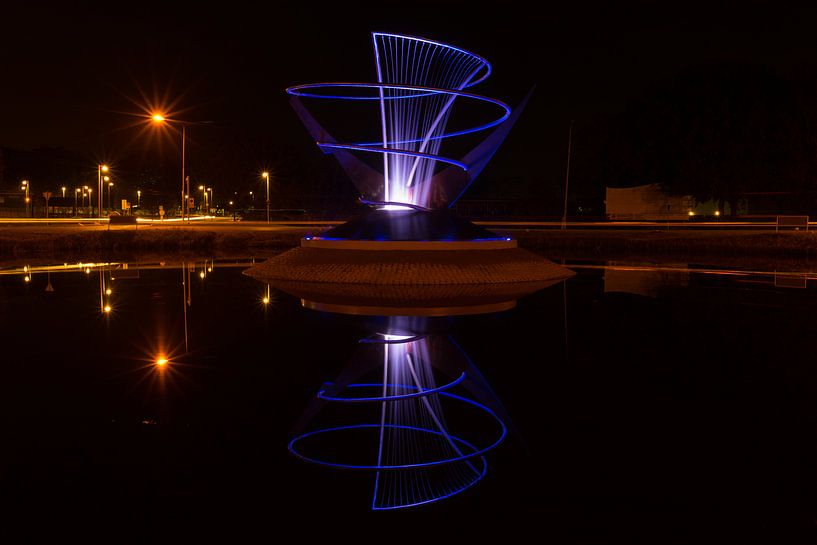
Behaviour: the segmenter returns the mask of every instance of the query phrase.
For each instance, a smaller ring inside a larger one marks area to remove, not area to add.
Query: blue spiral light
[[[311,130],[318,146],[328,153],[350,152],[377,153],[383,156],[382,185],[371,196],[364,193],[362,201],[384,209],[407,208],[425,210],[451,205],[484,165],[477,161],[480,166],[472,175],[469,161],[444,156],[440,154],[441,142],[449,138],[467,135],[499,126],[511,117],[511,109],[501,101],[465,91],[483,81],[492,73],[491,64],[483,57],[451,45],[413,36],[375,32],[373,38],[377,83],[330,82],[305,84],[291,87],[285,91],[294,97],[348,101],[375,101],[379,107],[381,139],[377,141],[339,142],[330,138],[325,130]],[[500,113],[489,122],[459,130],[447,131],[446,126],[456,102],[464,100],[499,108]],[[437,164],[454,166],[463,174],[435,180]],[[306,123],[315,121],[309,118]]]

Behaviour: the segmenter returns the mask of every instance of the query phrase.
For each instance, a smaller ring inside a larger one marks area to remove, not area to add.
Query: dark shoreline
[[[812,267],[817,265],[817,233],[790,232],[782,233],[765,232],[707,231],[668,232],[664,231],[536,230],[526,231],[517,230],[506,233],[518,240],[520,246],[554,260],[616,260],[658,262],[687,262],[721,264],[767,264],[767,268],[777,264],[789,264],[788,268]],[[297,246],[301,238],[308,233],[314,234],[321,229],[303,227],[280,230],[209,229],[203,226],[192,228],[151,228],[106,230],[98,228],[38,228],[15,227],[0,230],[0,263],[9,264],[23,260],[52,261],[135,259],[149,255],[271,255]]]

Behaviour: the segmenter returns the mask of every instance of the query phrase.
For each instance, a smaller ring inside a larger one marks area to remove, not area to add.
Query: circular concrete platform
[[[501,238],[478,240],[458,240],[444,241],[440,240],[420,241],[386,241],[368,240],[338,239],[310,236],[301,240],[301,247],[334,250],[387,251],[464,251],[471,250],[478,251],[512,249],[517,247],[517,242],[509,238]]]
[[[376,251],[366,250],[346,250],[300,247],[271,258],[247,270],[248,275],[269,282],[273,281],[393,286],[408,285],[412,286],[463,284],[475,285],[557,281],[572,276],[573,272],[542,257],[520,248],[500,249],[484,251],[460,250],[423,250],[411,251],[389,250]]]

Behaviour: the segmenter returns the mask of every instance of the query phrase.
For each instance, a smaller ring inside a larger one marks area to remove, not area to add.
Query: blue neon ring
[[[380,153],[392,155],[401,155],[417,157],[427,159],[434,161],[444,162],[458,167],[464,171],[468,172],[468,166],[460,161],[436,155],[419,152],[388,148],[376,148],[364,145],[352,144],[329,143],[315,142],[320,148],[345,149]]]
[[[420,390],[410,394],[404,394],[389,396],[359,398],[343,397],[333,397],[325,395],[324,388],[317,393],[318,398],[326,401],[354,403],[393,401],[423,397],[447,390],[461,383],[465,378],[466,374],[464,372],[453,381],[438,387],[426,390],[422,390],[415,385],[389,384],[388,386],[394,388],[400,388]],[[353,388],[376,387],[383,387],[382,383],[363,383],[347,385],[345,389]]]
[[[511,114],[511,108],[503,102],[496,99],[462,91],[450,90],[430,87],[389,84],[380,84],[337,82],[327,82],[325,83],[304,84],[287,88],[286,92],[294,96],[313,98],[344,100],[380,100],[380,97],[353,97],[341,95],[326,95],[301,92],[301,89],[309,89],[330,87],[353,88],[370,88],[427,91],[425,94],[402,97],[390,97],[383,100],[389,100],[409,98],[415,98],[419,96],[428,96],[434,94],[448,94],[475,99],[479,101],[486,102],[499,106],[504,111],[503,115],[493,121],[474,127],[431,137],[429,140],[436,140],[469,134],[495,127],[509,118]],[[417,139],[398,140],[385,142],[385,146],[390,146],[409,143],[422,142],[426,138],[415,138]],[[359,146],[384,146],[383,142],[364,142],[348,144]]]
[[[501,433],[498,439],[488,446],[477,450],[475,446],[453,435],[449,435],[453,440],[475,450],[473,452],[460,456],[442,460],[412,464],[392,465],[388,466],[378,465],[357,465],[329,462],[304,455],[296,450],[295,444],[302,439],[319,434],[352,429],[362,429],[386,427],[397,429],[406,429],[426,432],[438,435],[444,435],[442,432],[428,429],[410,426],[373,424],[359,424],[320,429],[305,433],[295,437],[288,443],[288,450],[297,457],[307,462],[327,467],[354,470],[396,470],[437,466],[470,459],[482,455],[495,448],[503,441],[507,434],[507,427],[496,414],[496,413],[484,405],[466,398],[446,392],[441,392],[437,395],[448,397],[462,401],[482,409],[494,418],[501,428]]]

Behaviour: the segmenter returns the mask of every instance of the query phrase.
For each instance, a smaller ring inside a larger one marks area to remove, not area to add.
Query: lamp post
[[[137,207],[140,208],[141,206],[141,190],[137,190]]]
[[[64,185],[63,187],[61,187],[62,194],[63,200],[65,197],[65,193],[67,188]]]
[[[208,124],[212,122],[207,121],[189,122],[176,119],[169,119],[160,113],[154,113],[150,118],[154,123],[159,124],[167,123],[172,126],[174,124],[181,126],[182,131],[181,150],[181,156],[182,164],[181,171],[182,185],[181,189],[182,205],[182,220],[186,211],[189,219],[189,202],[187,199],[190,193],[189,188],[189,178],[186,174],[186,168],[185,164],[186,158],[186,126],[194,125]]]
[[[205,188],[203,185],[199,185],[201,186],[198,186],[198,190],[202,192],[202,199],[200,203],[200,210],[202,210],[206,215],[206,209],[205,205],[206,201],[206,195]]]
[[[270,208],[269,185],[269,172],[265,171],[262,175],[266,182],[266,220],[268,224],[270,221]]]
[[[186,186],[187,178],[185,174],[186,144],[186,123],[176,120],[172,122],[180,125],[182,129],[181,150],[181,175],[182,183],[180,192],[182,200],[181,206],[182,220],[184,220],[188,207],[187,195],[189,194],[189,188],[187,191]],[[171,125],[171,121],[167,119],[164,115],[157,113],[151,116],[152,121],[157,124],[167,123]]]
[[[568,140],[567,159],[566,173],[564,191],[564,204],[561,225],[562,230],[566,229],[567,225],[568,190],[569,186],[570,166],[572,146],[572,135],[574,123],[574,120],[571,120],[570,124]]]
[[[103,172],[107,173],[109,171],[109,167],[104,164],[98,164],[98,208],[97,206],[98,214],[98,219],[102,217],[102,196],[103,190],[102,181],[102,174]],[[94,207],[91,204],[92,212]]]
[[[78,196],[81,191],[81,189],[79,188],[75,188],[75,198],[74,217],[78,216]]]
[[[22,180],[22,186],[21,190],[25,191],[25,216],[28,217],[29,213],[28,209],[30,200],[29,193],[30,188],[30,184],[28,180]]]
[[[88,198],[90,210],[89,218],[93,216],[93,208],[92,193],[92,189],[90,186],[87,190],[88,194]]]
[[[208,210],[213,206],[213,189],[211,188],[207,188],[206,192],[209,192],[209,197],[207,202]]]
[[[114,184],[112,184],[114,183],[109,181],[108,186],[108,205],[109,215],[112,207],[111,204],[111,196],[112,188]],[[109,178],[105,176],[106,180],[109,180]]]

